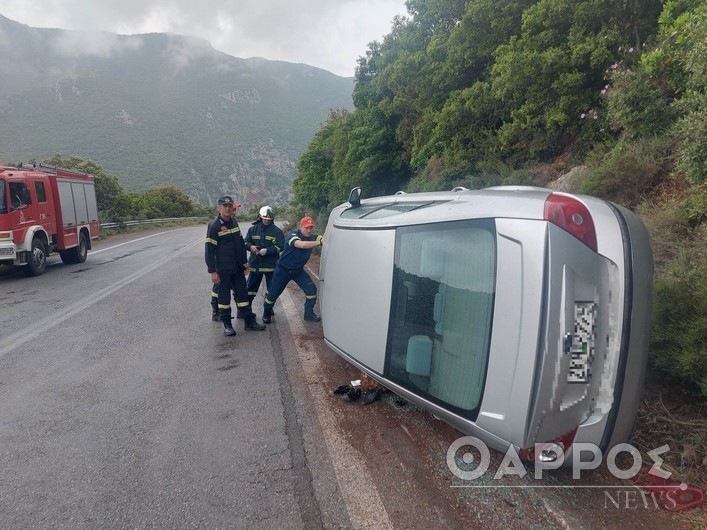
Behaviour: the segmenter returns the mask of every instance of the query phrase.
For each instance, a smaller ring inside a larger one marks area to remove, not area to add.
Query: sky
[[[406,16],[405,0],[0,0],[0,14],[10,19],[32,27],[103,31],[125,35],[148,33],[173,33],[206,39],[217,50],[239,58],[259,57],[315,66],[342,76],[353,77],[358,58],[365,55],[371,41],[380,41],[390,32],[394,16]]]

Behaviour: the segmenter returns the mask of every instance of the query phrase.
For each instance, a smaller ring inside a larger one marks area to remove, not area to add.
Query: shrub
[[[581,190],[582,193],[596,196],[622,204],[629,207],[637,206],[669,172],[671,163],[669,142],[665,137],[659,136],[650,137],[626,144],[620,143],[602,160],[601,164],[591,171]]]
[[[610,77],[612,85],[608,92],[608,105],[609,119],[614,129],[620,130],[623,137],[627,139],[634,139],[653,136],[664,133],[676,117],[675,109],[670,105],[670,101],[657,84],[641,67],[635,70],[621,69],[614,71]]]
[[[707,178],[707,121],[705,117],[707,110],[707,95],[703,93],[691,93],[684,97],[679,107],[686,110],[685,115],[673,125],[673,132],[679,142],[677,150],[677,169],[683,172],[688,179],[695,183],[703,183]]]
[[[654,319],[651,342],[650,362],[651,367],[668,377],[680,390],[707,398],[707,258],[704,253],[687,251],[682,253],[669,264],[665,273],[654,282]]]
[[[658,205],[651,202],[644,202],[636,209],[649,231],[653,248],[656,278],[663,274],[669,265],[686,247],[691,236],[691,230],[687,216],[680,200],[672,200]]]
[[[681,207],[684,211],[688,222],[691,227],[696,227],[707,220],[707,184],[702,184],[702,185],[694,187],[689,195],[685,198],[681,204]]]

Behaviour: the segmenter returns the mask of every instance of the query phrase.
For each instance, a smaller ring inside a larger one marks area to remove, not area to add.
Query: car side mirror
[[[351,205],[351,206],[355,208],[360,207],[361,188],[360,187],[356,187],[351,190],[348,201]]]

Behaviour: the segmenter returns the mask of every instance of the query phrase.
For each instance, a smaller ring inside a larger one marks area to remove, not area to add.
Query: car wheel
[[[38,276],[44,273],[46,268],[47,252],[46,247],[40,238],[34,238],[32,241],[32,245],[30,254],[28,257],[28,262],[24,269],[26,276]]]

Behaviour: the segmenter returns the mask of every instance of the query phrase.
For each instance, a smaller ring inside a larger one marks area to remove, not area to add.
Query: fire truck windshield
[[[7,213],[6,189],[5,185],[5,181],[2,179],[0,179],[0,214],[4,214]]]
[[[9,181],[9,188],[10,210],[11,211],[27,207],[32,202],[29,190],[27,186],[24,182],[17,182]]]

